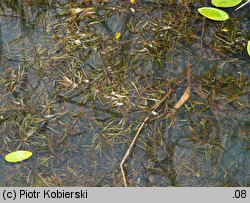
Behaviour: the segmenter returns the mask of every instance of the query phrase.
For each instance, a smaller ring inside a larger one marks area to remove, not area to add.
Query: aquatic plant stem
[[[148,120],[149,118],[149,116],[147,116],[142,123],[136,133],[131,143],[124,156],[120,164],[121,171],[123,179],[124,185],[126,188],[127,186],[127,182],[125,172],[123,166],[125,162],[130,154],[130,152],[136,141],[142,129]]]
[[[151,111],[156,111],[168,98],[173,91],[177,86],[183,79],[184,78],[184,74],[182,74],[177,80],[173,86],[165,95],[160,101],[153,106],[151,110],[149,115],[144,119],[137,131],[134,137],[125,154],[120,164],[121,171],[123,179],[124,185],[126,187],[128,186],[127,183],[126,175],[125,174],[124,168],[123,166],[130,154],[131,150],[135,143],[141,131],[145,125],[152,115]],[[188,67],[190,67],[189,65],[188,63]]]

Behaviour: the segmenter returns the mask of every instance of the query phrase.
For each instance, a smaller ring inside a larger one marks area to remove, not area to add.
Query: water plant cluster
[[[220,21],[224,21],[229,19],[229,17],[228,13],[220,9],[211,7],[202,7],[198,9],[198,12],[204,16],[212,20]],[[241,0],[212,0],[212,4],[217,7],[221,7],[228,8],[233,7],[241,3],[243,1]],[[249,40],[246,47],[247,47],[247,51],[250,57],[250,48],[249,50],[250,44],[250,40]],[[250,2],[250,1],[246,2],[246,3]],[[245,3],[244,5],[246,5]]]
[[[239,13],[232,11],[230,20],[217,22],[204,19],[196,9],[209,6],[207,1],[187,0],[180,1],[150,0],[123,1],[115,0],[30,1],[2,0],[0,4],[0,92],[0,170],[1,186],[124,186],[124,182],[129,186],[246,186],[250,183],[248,168],[250,142],[249,131],[249,57],[247,53],[250,46],[248,42],[250,34],[248,11],[244,6]],[[124,176],[121,170],[120,165],[136,134],[137,138],[123,164]]]

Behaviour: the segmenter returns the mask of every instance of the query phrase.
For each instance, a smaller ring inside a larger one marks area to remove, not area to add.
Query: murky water
[[[184,20],[185,14],[178,13],[179,4],[163,10],[164,1],[137,1],[138,5],[121,4],[117,1],[111,1],[102,5],[93,3],[78,4],[76,8],[88,8],[83,21],[77,21],[78,31],[74,30],[75,23],[63,26],[75,18],[66,18],[70,8],[63,4],[75,1],[61,1],[60,7],[57,1],[40,1],[36,4],[29,1],[21,4],[2,1],[0,11],[1,36],[0,41],[0,88],[1,92],[0,101],[0,170],[1,186],[123,186],[119,165],[139,126],[154,104],[162,98],[168,89],[186,68],[189,54],[191,62],[192,83],[190,100],[174,113],[171,109],[184,92],[187,84],[185,79],[175,90],[169,99],[143,129],[125,165],[127,178],[130,186],[250,186],[250,166],[249,107],[249,89],[248,82],[250,63],[246,52],[240,51],[240,44],[236,44],[229,49],[236,49],[235,53],[221,51],[218,44],[213,44],[213,39],[222,37],[215,32],[221,24],[199,21],[189,29],[190,22]],[[243,29],[235,34],[239,41],[249,39],[250,27],[249,8],[244,8],[236,15],[235,27]],[[31,150],[34,154],[29,160],[14,164],[5,162],[4,157],[7,153],[19,149]],[[114,37],[116,32],[121,32],[121,39],[116,41]],[[177,12],[178,16],[172,19],[168,14]],[[162,21],[163,27],[157,27],[154,23]],[[165,23],[161,18],[165,16],[171,19]],[[189,8],[197,6],[190,1]],[[189,37],[193,40],[188,43],[184,40]],[[222,27],[231,28],[226,22]],[[181,29],[188,29],[183,34]],[[96,9],[93,15],[91,8]],[[182,18],[181,22],[173,23]],[[162,35],[158,34],[158,28]]]

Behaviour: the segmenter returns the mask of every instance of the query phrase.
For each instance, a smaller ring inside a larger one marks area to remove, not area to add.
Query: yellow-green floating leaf
[[[5,160],[8,162],[19,162],[27,159],[31,157],[32,156],[32,152],[31,151],[19,150],[20,151],[15,151],[10,153],[5,156]]]
[[[249,39],[247,46],[247,51],[250,57],[250,41]]]
[[[225,7],[223,8],[233,7],[241,3],[243,1],[241,0],[212,0],[212,4],[217,7]]]
[[[224,21],[228,19],[229,19],[229,15],[224,11],[216,8],[208,7],[201,7],[203,8],[199,8],[198,11],[200,14],[212,20],[220,21]]]

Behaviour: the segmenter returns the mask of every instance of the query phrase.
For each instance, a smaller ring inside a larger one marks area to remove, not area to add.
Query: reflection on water
[[[134,5],[117,1],[88,1],[25,1],[22,5],[14,1],[0,1],[0,126],[0,158],[1,164],[0,168],[1,186],[123,186],[119,165],[138,128],[153,106],[161,99],[185,69],[187,65],[187,54],[191,59],[192,86],[190,99],[179,109],[174,112],[173,107],[185,90],[187,84],[185,78],[166,102],[144,127],[125,165],[129,186],[249,186],[250,165],[249,156],[249,90],[248,86],[249,66],[249,58],[244,51],[245,36],[249,36],[250,31],[249,10],[244,8],[238,16],[240,20],[225,23],[205,22],[198,16],[191,14],[196,11],[191,1],[186,1],[186,6],[179,3],[167,5],[160,1],[139,1]],[[31,159],[17,164],[5,163],[3,157],[7,153],[19,149],[27,149],[33,151],[34,155]],[[222,28],[231,26],[240,29],[235,35],[235,29],[223,34]],[[121,32],[121,38],[117,41],[114,36],[117,32]],[[237,43],[229,42],[236,39]]]

